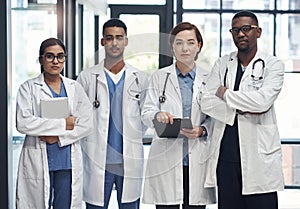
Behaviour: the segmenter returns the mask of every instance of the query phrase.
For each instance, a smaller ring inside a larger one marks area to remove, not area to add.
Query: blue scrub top
[[[55,171],[60,170],[71,169],[71,145],[63,146],[65,147],[60,147],[57,142],[53,144],[51,144],[47,143],[47,147],[46,145],[47,151],[48,165],[49,171]],[[53,89],[48,85],[47,85],[49,88],[54,98],[61,97],[67,97],[67,95],[65,87],[62,81],[61,84],[61,90],[59,94],[53,91]]]

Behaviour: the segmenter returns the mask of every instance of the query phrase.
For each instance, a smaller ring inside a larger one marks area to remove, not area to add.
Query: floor
[[[280,192],[279,191],[278,197],[279,195],[279,209],[300,209],[300,190],[298,189],[291,189]],[[15,191],[15,186],[17,167],[18,159],[22,144],[17,142],[18,143],[13,143],[13,171],[14,189]],[[116,192],[114,191],[113,190],[109,206],[109,209],[116,209],[118,208],[116,198]],[[155,205],[142,204],[141,202],[140,209],[155,209]],[[213,204],[215,205],[209,205],[208,204],[207,209],[217,209],[217,204]],[[147,153],[147,149],[145,149],[145,153]],[[85,208],[83,202],[83,209]],[[15,197],[12,198],[15,199]]]

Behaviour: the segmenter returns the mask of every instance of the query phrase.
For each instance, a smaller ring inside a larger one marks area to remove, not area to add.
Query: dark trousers
[[[182,206],[183,209],[204,209],[207,207],[204,205],[195,206],[189,205],[189,167],[187,166],[183,166],[183,186],[184,196],[183,200],[184,202]],[[180,205],[156,205],[156,209],[179,209],[180,207]]]
[[[277,192],[265,193],[256,194],[248,195],[242,195],[242,181],[241,168],[240,163],[230,162],[219,160],[217,170],[218,194],[218,209],[278,209],[278,203]]]
[[[124,178],[124,173],[123,164],[112,164],[110,165],[106,165],[105,177],[104,196],[104,206],[99,206],[88,203],[86,203],[86,209],[107,209],[109,204],[110,199],[112,190],[114,185],[115,185],[117,193],[117,200],[119,208],[120,209],[139,209],[140,202],[140,198],[135,201],[127,203],[122,203],[121,199],[122,199],[123,182]],[[129,192],[131,191],[126,191]]]
[[[49,209],[50,209],[52,204],[53,208],[54,209],[66,209],[70,208],[71,202],[71,195],[72,171],[73,170],[69,169],[68,170],[64,170],[52,171],[49,172],[50,180],[50,190],[49,205]]]

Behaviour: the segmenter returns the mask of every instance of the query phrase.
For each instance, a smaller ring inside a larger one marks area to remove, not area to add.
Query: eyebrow
[[[114,35],[108,34],[104,36],[107,37],[115,37],[113,36],[120,37],[124,37],[124,35],[120,34]]]
[[[51,52],[45,52],[45,54],[50,54],[55,55],[55,53]],[[57,55],[61,54],[65,54],[65,52],[60,52],[56,53]]]
[[[182,39],[175,39],[175,41],[185,41]],[[196,40],[192,38],[193,39],[189,39],[186,41],[196,41]]]

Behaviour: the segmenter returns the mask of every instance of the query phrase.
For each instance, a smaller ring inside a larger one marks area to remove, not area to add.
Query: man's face
[[[123,58],[123,56],[124,50],[128,43],[128,40],[125,33],[124,29],[121,27],[107,27],[104,32],[104,36],[101,40],[101,45],[104,46],[105,50],[106,58],[110,58],[114,59],[119,58]]]
[[[233,40],[235,44],[239,51],[251,51],[252,49],[257,47],[257,40],[261,35],[262,30],[258,27],[256,27],[257,25],[254,20],[253,20],[249,17],[241,17],[234,19],[232,22],[232,27],[233,31],[239,31],[236,33],[232,32],[232,34]],[[244,26],[248,26],[248,30],[242,30],[240,29]]]

